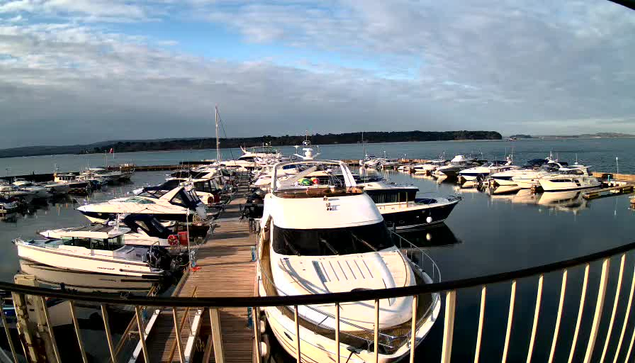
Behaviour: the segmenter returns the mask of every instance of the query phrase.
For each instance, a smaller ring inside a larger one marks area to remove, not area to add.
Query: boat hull
[[[444,222],[452,212],[460,200],[453,200],[446,203],[422,204],[412,203],[404,208],[397,205],[406,203],[388,203],[384,205],[378,203],[378,207],[388,226],[394,226],[397,230],[401,230],[413,228],[422,228]]]
[[[572,178],[571,180],[553,179],[555,180],[543,179],[539,179],[540,185],[545,192],[564,191],[568,191],[577,190],[600,187],[602,183],[595,179],[583,180]]]
[[[152,269],[145,263],[115,259],[97,258],[69,253],[64,253],[64,251],[55,251],[51,248],[46,248],[23,244],[25,243],[16,243],[19,257],[23,259],[54,267],[65,270],[70,270],[118,275],[142,277],[147,278],[157,278],[163,275],[163,271]]]

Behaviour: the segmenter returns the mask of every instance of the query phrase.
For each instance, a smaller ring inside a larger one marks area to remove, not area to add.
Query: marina
[[[134,294],[130,300],[145,299],[148,290],[153,301],[108,303],[128,305],[123,339],[113,344],[116,360],[161,361],[293,362],[297,360],[295,336],[312,337],[301,342],[303,361],[335,360],[335,310],[316,310],[299,303],[297,309],[255,302],[264,297],[287,298],[305,293],[290,293],[277,282],[281,275],[274,267],[262,270],[273,252],[264,253],[263,231],[273,230],[262,223],[271,194],[285,195],[281,200],[295,203],[314,199],[315,206],[298,207],[306,219],[326,205],[325,217],[339,209],[345,194],[369,196],[373,207],[385,222],[399,253],[415,263],[434,286],[491,274],[507,274],[628,245],[631,213],[629,195],[633,188],[628,176],[604,172],[592,174],[604,181],[606,189],[579,189],[554,192],[544,191],[532,186],[498,194],[490,186],[485,169],[477,169],[474,180],[447,177],[436,178],[398,167],[423,164],[425,160],[390,160],[386,167],[360,168],[357,160],[346,160],[353,174],[339,173],[340,167],[325,167],[321,157],[313,162],[316,153],[299,155],[305,160],[281,163],[278,175],[271,166],[263,166],[263,172],[250,172],[244,168],[260,168],[258,158],[280,160],[284,154],[255,154],[253,159],[244,159],[219,168],[207,162],[189,166],[196,179],[185,177],[183,164],[174,171],[135,171],[128,182],[105,185],[88,193],[31,204],[0,225],[0,234],[9,240],[19,237],[23,240],[49,238],[43,245],[54,245],[51,241],[82,237],[117,240],[120,248],[151,249],[156,245],[166,249],[190,250],[183,274],[160,288],[150,279],[119,281],[119,287],[109,287],[93,273],[82,279],[82,272],[64,271],[6,255],[3,281],[13,281],[17,269],[22,282],[28,274],[44,285],[61,288],[60,293],[76,294],[94,289],[112,294],[126,290]],[[455,319],[453,360],[471,360],[476,351],[455,348],[459,346],[475,346],[474,336],[460,332],[473,329],[475,310],[485,290],[465,289],[457,297],[440,290],[394,300],[404,304],[417,296],[418,309],[404,308],[408,315],[417,310],[415,350],[411,348],[410,322],[402,321],[402,333],[394,335],[379,314],[381,327],[378,332],[372,318],[377,310],[371,302],[365,315],[371,320],[352,323],[344,309],[339,316],[340,361],[392,361],[413,354],[418,359],[437,360],[448,353],[448,318]],[[499,285],[487,287],[488,319],[478,324],[484,335],[505,337],[506,333],[498,321],[508,321],[509,289]],[[515,333],[507,342],[496,339],[483,340],[478,348],[483,356],[499,356],[502,350],[514,362],[527,354],[528,335]],[[569,278],[574,285],[586,279],[590,285],[603,276],[609,280],[607,290],[615,289],[618,262],[604,270],[596,265],[583,280],[584,269],[571,269]],[[544,293],[541,320],[556,317],[558,279],[546,274],[539,279]],[[122,209],[103,219],[111,219],[107,226],[78,227],[89,221],[79,212],[115,200]],[[347,263],[366,261],[361,255],[351,260],[339,255],[345,239],[339,238],[330,242],[317,242],[323,257],[307,257],[322,265],[337,260]],[[371,293],[376,288],[370,280],[355,287],[350,280],[343,290],[328,289],[316,295]],[[517,286],[513,281],[517,309],[534,302],[536,290],[526,283]],[[138,209],[146,190],[151,198],[171,200],[185,189],[180,205],[155,204]],[[514,332],[532,324],[531,314],[513,315]],[[534,342],[534,359],[545,359],[550,350],[546,341]],[[408,222],[408,217],[388,218],[394,210],[411,211],[420,222]],[[577,340],[570,323],[563,325],[560,340]],[[587,315],[577,335],[592,334],[592,323]],[[449,205],[449,211],[439,215],[424,208]],[[551,334],[552,324],[536,326],[536,334]],[[619,274],[623,280],[633,262],[627,259]],[[323,270],[324,277],[352,272]],[[304,279],[317,286],[321,278],[307,275]],[[309,347],[321,339],[327,339],[318,344],[326,355]],[[108,346],[90,354],[108,356]],[[288,185],[289,191],[275,191],[274,185]],[[168,298],[184,302],[178,307],[171,307]],[[70,274],[68,282],[60,283],[63,273]],[[567,296],[581,293],[571,286]],[[140,329],[146,332],[143,342],[138,339]],[[283,252],[294,256],[297,246]],[[395,283],[402,272],[393,271]],[[425,284],[415,283],[412,288],[424,288]],[[253,192],[255,184],[266,190]],[[0,344],[10,357],[10,347]],[[602,231],[591,227],[602,222]],[[55,326],[54,331],[61,331],[64,324]],[[340,190],[343,182],[354,183]],[[294,261],[290,271],[299,270]],[[184,207],[183,218],[176,211]],[[98,297],[105,302],[114,297]],[[606,230],[613,231],[607,241]],[[140,252],[142,261],[148,252]],[[230,172],[216,172],[226,167]]]

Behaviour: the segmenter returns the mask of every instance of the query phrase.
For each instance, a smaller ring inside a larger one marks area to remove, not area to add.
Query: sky
[[[81,144],[108,140],[214,136],[214,105],[218,105],[228,137],[338,132],[412,130],[494,130],[505,134],[576,134],[601,131],[635,133],[635,11],[607,1],[479,0],[461,1],[309,0],[141,0],[0,0],[0,148],[35,145]]]

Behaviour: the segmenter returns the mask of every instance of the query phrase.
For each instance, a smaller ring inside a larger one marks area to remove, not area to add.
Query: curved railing
[[[489,285],[506,282],[510,284],[510,298],[507,325],[504,339],[503,362],[508,354],[513,319],[517,280],[534,276],[539,276],[536,294],[536,301],[527,360],[531,360],[539,317],[543,286],[543,275],[550,273],[560,271],[562,275],[561,290],[555,328],[553,334],[549,361],[552,361],[559,333],[563,312],[568,270],[574,267],[584,267],[584,278],[582,282],[582,292],[575,324],[575,332],[571,348],[571,354],[575,353],[588,287],[590,264],[595,261],[603,261],[590,335],[585,342],[584,362],[589,362],[593,354],[600,326],[609,276],[610,259],[615,256],[620,256],[619,274],[608,328],[604,329],[603,356],[606,355],[610,339],[615,338],[611,332],[616,324],[616,312],[619,304],[625,300],[620,299],[625,261],[628,252],[635,249],[635,243],[629,243],[618,247],[562,261],[519,270],[465,279],[413,286],[378,290],[368,290],[316,295],[255,297],[145,297],[138,296],[123,297],[101,294],[64,291],[0,282],[0,289],[14,293],[14,296],[31,296],[48,297],[67,300],[74,302],[88,302],[100,304],[103,312],[107,305],[121,305],[134,306],[140,331],[145,331],[141,319],[141,307],[153,307],[158,310],[168,308],[176,315],[179,309],[188,308],[209,309],[212,326],[218,327],[213,333],[222,335],[222,330],[219,326],[218,309],[232,307],[247,307],[259,312],[257,307],[280,306],[298,306],[322,304],[339,304],[347,302],[375,300],[376,304],[376,322],[378,322],[379,300],[393,298],[433,293],[443,293],[445,297],[445,315],[443,325],[443,341],[441,349],[442,362],[449,362],[451,358],[457,290],[481,287],[481,298],[475,355],[475,361],[479,360],[486,299],[486,290]],[[635,277],[631,287],[615,353],[616,356],[620,354],[626,333],[635,285]],[[379,333],[375,329],[374,352],[378,353]],[[412,363],[417,343],[414,339],[410,345]],[[630,357],[635,337],[635,331],[626,354]],[[256,340],[260,335],[258,325],[254,323]],[[174,318],[177,331],[179,325]],[[112,345],[108,344],[112,354]],[[142,347],[145,353],[145,342]],[[179,343],[179,353],[182,353]],[[416,327],[416,320],[412,326]],[[15,355],[15,346],[12,350]]]

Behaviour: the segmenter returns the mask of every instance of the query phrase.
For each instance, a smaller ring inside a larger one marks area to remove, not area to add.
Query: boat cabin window
[[[187,208],[195,208],[198,203],[199,198],[193,194],[195,192],[182,190],[172,198],[170,202],[172,204],[181,206]]]
[[[371,198],[376,203],[394,203],[410,201],[414,201],[416,197],[417,190],[379,190],[375,191],[371,190],[366,190],[366,192]]]
[[[212,186],[211,188],[210,182],[206,181],[202,181],[200,182],[196,182],[194,183],[194,187],[196,190],[197,191],[209,193],[212,193],[213,191]]]
[[[239,160],[251,162],[253,162],[255,158],[252,156],[242,156],[238,158],[240,159]]]
[[[383,221],[377,224],[355,227],[324,229],[291,229],[281,228],[274,225],[273,230],[273,248],[275,252],[284,255],[303,255],[308,256],[341,255],[373,252],[395,246]]]
[[[108,250],[115,250],[123,246],[123,240],[122,236],[118,236],[118,237],[107,239],[78,238],[72,238],[65,241],[66,245],[82,247],[89,249]]]

